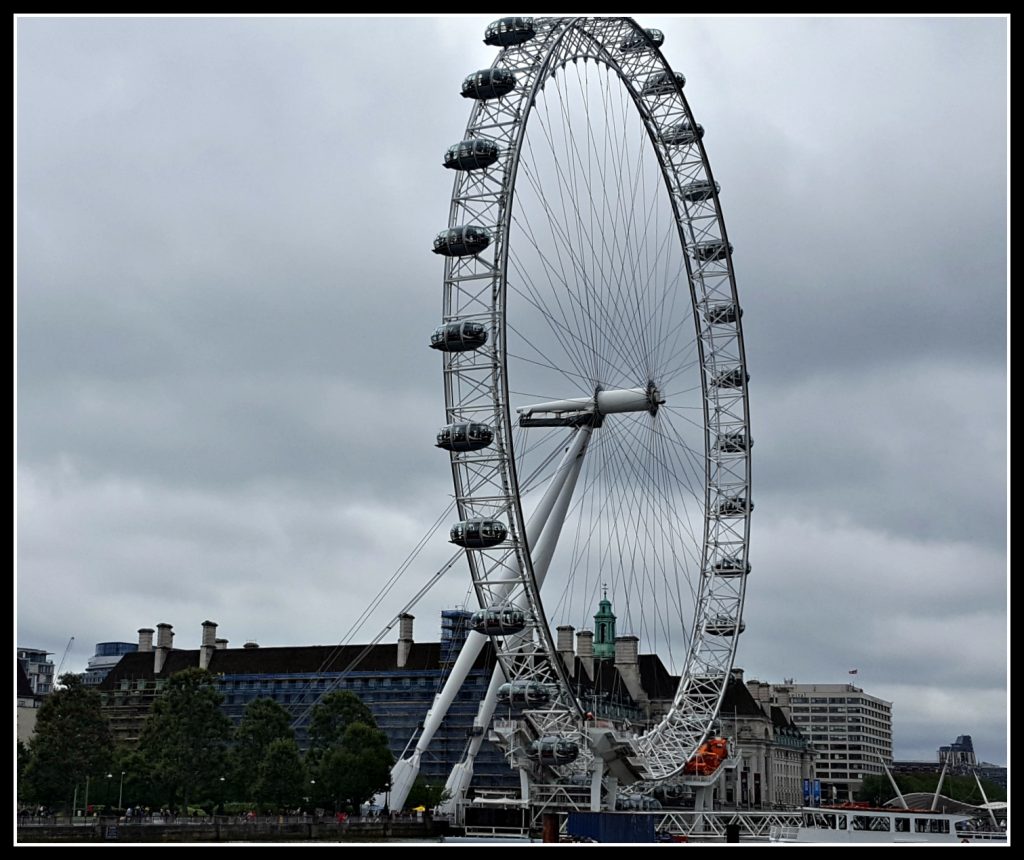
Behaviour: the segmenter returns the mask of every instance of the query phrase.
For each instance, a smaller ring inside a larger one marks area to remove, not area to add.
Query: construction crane
[[[58,667],[55,674],[54,680],[57,681],[60,677],[66,661],[72,648],[75,637],[71,636],[68,642]]]

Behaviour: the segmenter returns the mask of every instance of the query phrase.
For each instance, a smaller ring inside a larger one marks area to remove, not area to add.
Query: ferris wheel
[[[468,663],[489,639],[499,662],[477,721],[481,726],[500,716],[502,742],[512,762],[537,782],[566,780],[585,771],[629,782],[667,780],[679,773],[709,731],[717,715],[739,638],[747,575],[751,502],[747,369],[731,253],[703,134],[683,93],[685,78],[671,69],[659,49],[664,36],[627,18],[512,18],[491,23],[483,41],[501,49],[492,66],[469,74],[461,90],[472,105],[464,135],[444,155],[455,176],[447,228],[436,237],[433,250],[445,259],[442,320],[430,342],[442,355],[446,417],[436,444],[450,453],[458,520],[451,527],[451,541],[464,549],[479,604],[464,652]],[[582,692],[564,641],[609,591],[630,634],[615,641],[627,659],[640,646],[668,655],[679,684],[642,732],[624,740]]]

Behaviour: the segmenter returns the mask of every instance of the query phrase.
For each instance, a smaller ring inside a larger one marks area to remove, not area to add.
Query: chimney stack
[[[243,649],[251,650],[260,648],[257,642],[253,640],[249,640],[243,645]]]
[[[207,620],[202,623],[202,636],[199,659],[199,667],[202,669],[208,669],[213,653],[216,649],[216,634],[217,626],[216,622]]]
[[[138,631],[138,652],[153,652],[153,635],[155,631],[151,628],[140,628]]]
[[[154,674],[159,674],[162,670],[172,646],[173,636],[173,630],[172,625],[165,623],[157,623],[157,640],[154,655]]]
[[[414,616],[404,612],[399,618],[399,636],[397,650],[396,662],[397,668],[404,668],[407,662],[413,643],[413,628]]]
[[[614,645],[615,650],[614,659],[614,666],[633,700],[644,709],[645,713],[649,712],[650,700],[642,686],[638,662],[638,637],[631,635],[615,636]]]
[[[215,650],[226,650],[228,646],[229,640],[222,638],[216,638],[215,641]]]
[[[614,659],[616,667],[623,665],[638,665],[638,637],[629,635],[615,637],[615,657]]]
[[[593,681],[594,675],[594,658],[593,645],[594,635],[593,631],[587,630],[582,630],[576,633],[577,643],[577,654],[588,677]]]
[[[572,674],[574,669],[575,656],[574,647],[574,627],[570,625],[561,625],[557,627],[557,645],[556,649],[563,661],[569,673]]]

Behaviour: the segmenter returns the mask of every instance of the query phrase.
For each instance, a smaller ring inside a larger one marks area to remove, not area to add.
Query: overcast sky
[[[460,80],[495,56],[480,40],[489,18],[453,19],[18,19],[17,24],[17,644],[62,653],[76,637],[66,668],[81,670],[99,640],[135,641],[137,628],[173,623],[178,647],[198,648],[201,621],[212,618],[232,644],[290,645],[335,643],[451,499],[450,468],[431,440],[444,412],[439,359],[425,345],[440,313],[442,263],[428,249],[447,219],[452,180],[440,158],[464,128],[470,104],[459,96]],[[737,661],[751,678],[846,683],[893,701],[896,757],[930,759],[958,734],[972,734],[979,758],[1006,763],[1007,22],[1003,19],[762,19],[649,17],[640,22],[666,31],[665,57],[687,77],[687,97],[703,127],[735,254],[750,370],[754,512],[746,621]],[[450,553],[445,522],[358,641],[368,639]],[[460,564],[415,612],[420,641],[439,637],[439,609],[466,600],[469,574]]]

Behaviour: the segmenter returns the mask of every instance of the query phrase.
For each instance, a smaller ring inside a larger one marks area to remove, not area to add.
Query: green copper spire
[[[615,654],[615,627],[616,617],[612,610],[611,604],[607,597],[607,585],[603,585],[603,597],[599,604],[599,609],[594,618],[594,625],[595,634],[593,651],[595,659],[613,659]]]

